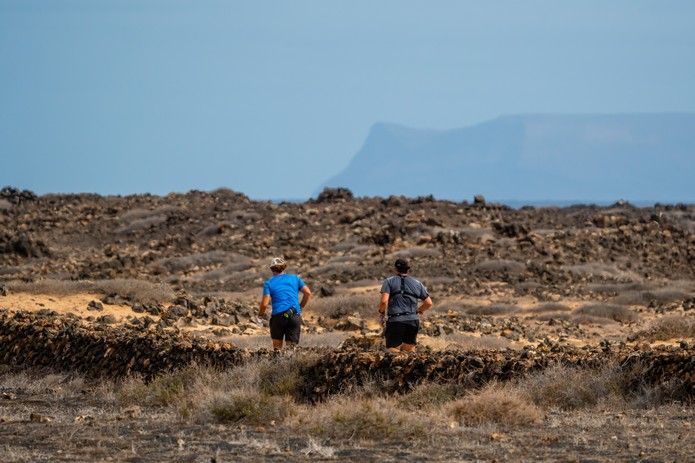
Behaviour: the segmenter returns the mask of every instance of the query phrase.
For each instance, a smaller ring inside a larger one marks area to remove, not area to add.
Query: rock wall
[[[558,345],[550,346],[539,344],[535,349],[462,352],[421,352],[410,355],[400,355],[351,347],[336,350],[324,349],[302,371],[303,381],[297,393],[302,400],[319,401],[332,394],[352,390],[372,380],[378,380],[388,393],[405,392],[422,381],[453,382],[469,387],[475,387],[492,380],[506,381],[557,363],[593,368],[611,361],[618,362],[627,374],[626,388],[636,391],[643,386],[677,385],[678,399],[688,400],[695,397],[695,348],[687,345],[640,350],[625,346],[610,346],[579,348]],[[147,378],[194,363],[223,368],[262,358],[269,358],[278,355],[268,350],[250,351],[236,348],[231,344],[195,338],[179,331],[156,329],[136,329],[126,326],[86,325],[76,317],[0,310],[0,363],[20,367],[38,367],[77,372],[90,376],[122,377],[132,374],[140,374]]]

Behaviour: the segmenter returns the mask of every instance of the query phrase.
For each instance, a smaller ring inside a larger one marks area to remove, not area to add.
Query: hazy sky
[[[310,1],[116,1],[0,0],[0,185],[11,184],[39,192],[160,193],[227,186],[256,198],[296,198],[308,196],[319,184],[343,168],[362,143],[372,123],[386,121],[417,127],[442,128],[460,127],[508,113],[695,111],[695,1],[586,1]]]

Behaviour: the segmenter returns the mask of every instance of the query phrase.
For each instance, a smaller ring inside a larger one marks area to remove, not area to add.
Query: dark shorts
[[[414,345],[417,343],[417,334],[419,330],[419,321],[413,320],[414,321],[390,322],[386,323],[385,333],[386,347],[389,348],[394,348],[399,346],[404,343]]]
[[[289,311],[272,316],[269,323],[271,336],[272,340],[284,340],[291,343],[298,344],[300,339],[301,326],[302,322],[301,315],[295,313],[290,315]]]

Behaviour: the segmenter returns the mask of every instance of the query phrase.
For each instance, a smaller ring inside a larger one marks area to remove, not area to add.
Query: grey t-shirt
[[[416,313],[419,301],[427,299],[429,295],[425,286],[418,280],[410,276],[406,276],[402,279],[400,275],[394,275],[384,280],[380,293],[390,293],[387,312],[389,321],[407,321],[418,320],[418,314]],[[404,281],[405,285],[404,291],[410,295],[400,295],[401,281]],[[408,313],[404,315],[393,316],[393,314],[399,314],[401,313]]]

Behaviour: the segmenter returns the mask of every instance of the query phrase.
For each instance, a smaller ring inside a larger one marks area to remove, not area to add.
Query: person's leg
[[[283,321],[283,317],[279,316],[272,316],[269,323],[271,339],[272,339],[272,344],[274,349],[277,350],[281,349],[283,346],[284,330]]]
[[[300,315],[295,314],[289,318],[286,326],[285,335],[285,340],[286,348],[290,349],[296,347],[300,340],[302,320]]]
[[[410,344],[404,343],[399,346],[400,350],[400,351],[409,352],[414,352],[416,349],[416,345],[414,344]]]
[[[414,352],[416,349],[417,340],[417,336],[419,329],[419,322],[413,324],[403,324],[403,342],[400,347],[400,350],[406,352]]]
[[[385,343],[387,351],[395,353],[399,352],[402,344],[402,330],[401,323],[397,322],[387,322],[386,325],[384,334],[385,336]]]

